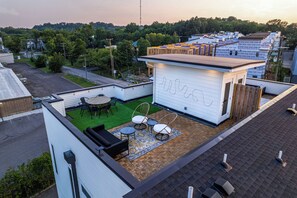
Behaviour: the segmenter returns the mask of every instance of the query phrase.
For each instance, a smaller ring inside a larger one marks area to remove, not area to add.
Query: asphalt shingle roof
[[[235,188],[235,192],[230,197],[297,197],[297,118],[286,111],[287,107],[292,106],[293,103],[297,103],[297,90],[295,90],[244,125],[225,139],[162,181],[155,183],[152,188],[143,190],[137,193],[141,197],[186,197],[188,186],[194,186],[194,197],[199,197],[204,190],[212,186],[215,180],[220,177],[229,181]],[[228,154],[227,162],[234,168],[227,173],[220,164],[223,158],[224,153]],[[288,162],[286,167],[282,167],[280,163],[274,160],[280,150],[283,150],[283,159]]]

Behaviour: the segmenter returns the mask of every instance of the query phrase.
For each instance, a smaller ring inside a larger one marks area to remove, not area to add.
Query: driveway
[[[0,122],[0,157],[1,161],[0,166],[0,179],[3,175],[9,167],[15,168],[19,165],[40,156],[42,153],[50,151],[49,149],[45,127],[42,113],[38,113],[2,122]]]
[[[16,63],[14,64],[8,64],[6,67],[13,69],[13,70],[16,74],[20,74],[24,77],[27,78],[27,82],[25,85],[31,94],[35,97],[42,97],[49,96],[54,93],[71,90],[81,88],[81,87],[61,77],[62,74],[51,74],[45,73],[39,69],[28,66],[30,65],[20,63]]]
[[[127,86],[131,83],[125,81],[112,79],[113,78],[109,78],[102,76],[89,72],[87,72],[87,79],[92,82],[96,84],[118,84],[123,86]],[[86,74],[85,70],[78,69],[65,66],[64,65],[62,69],[63,73],[74,75],[77,76],[84,78],[86,78]]]

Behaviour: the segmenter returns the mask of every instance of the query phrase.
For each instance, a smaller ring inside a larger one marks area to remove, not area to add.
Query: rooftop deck
[[[168,140],[157,146],[151,145],[151,141],[155,141],[156,144],[160,144],[160,140],[155,140],[154,133],[151,133],[147,127],[142,134],[143,136],[149,135],[153,140],[149,140],[143,144],[143,140],[136,134],[136,140],[132,137],[129,142],[130,146],[130,157],[133,149],[138,149],[133,146],[140,147],[144,144],[148,144],[148,146],[140,149],[145,153],[135,159],[127,157],[121,158],[118,162],[136,178],[141,181],[147,178],[184,155],[208,140],[215,135],[223,130],[229,128],[233,123],[232,119],[227,121],[217,127],[211,126],[185,116],[179,115],[176,121],[170,126],[174,129],[180,132],[181,134]],[[104,123],[109,132],[120,135],[118,133],[114,133],[127,126],[132,126],[131,117],[134,108],[142,102],[151,102],[152,98],[151,97],[147,97],[125,103],[120,103],[117,105],[118,111],[114,110],[113,115],[106,116],[104,113],[100,117],[96,116],[91,119],[87,112],[82,118],[79,113],[79,109],[67,111],[67,115],[71,117],[71,122],[82,131],[88,127],[92,127]],[[162,109],[152,104],[149,118],[159,120],[170,111]]]
[[[175,138],[156,148],[142,156],[132,161],[127,158],[122,158],[121,160],[117,161],[132,174],[136,178],[141,181],[147,178],[155,173],[173,162],[192,150],[205,142],[215,135],[224,130],[228,128],[234,123],[231,119],[227,121],[217,127],[214,128],[193,120],[181,115],[179,115],[177,119],[172,126],[175,129],[179,130],[182,134]],[[158,112],[151,115],[151,117],[157,120],[169,112],[167,110],[163,110]],[[116,129],[110,130],[112,131]]]

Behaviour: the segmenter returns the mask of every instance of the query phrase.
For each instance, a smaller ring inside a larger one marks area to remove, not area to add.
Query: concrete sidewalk
[[[130,86],[128,85],[132,83],[130,83],[125,81],[112,79],[113,78],[109,78],[95,74],[91,72],[87,72],[87,80],[91,81],[92,82],[99,85],[106,84],[118,84],[124,86]],[[86,78],[86,71],[84,70],[73,68],[65,66],[64,65],[62,69],[63,73],[74,75],[77,76],[84,78]]]

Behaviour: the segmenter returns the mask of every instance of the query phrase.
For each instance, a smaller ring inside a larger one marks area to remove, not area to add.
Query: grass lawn
[[[137,105],[141,104],[143,102],[147,102],[151,103],[152,101],[152,96],[136,100],[126,103],[117,103],[118,111],[116,111],[115,107],[112,107],[113,115],[109,114],[108,118],[104,112],[100,115],[100,119],[98,116],[93,116],[92,120],[89,112],[85,111],[83,116],[81,118],[80,113],[80,109],[77,109],[66,112],[68,113],[66,114],[72,118],[71,122],[80,130],[82,131],[86,129],[88,127],[93,127],[102,124],[104,124],[106,129],[110,129],[121,125],[126,123],[131,122],[131,117],[133,112]],[[159,107],[152,105],[151,104],[149,114],[151,114],[161,110]]]
[[[35,67],[35,63],[30,60],[32,59],[28,58],[22,58],[20,59],[16,59],[15,62],[18,63],[26,63],[33,67]]]
[[[80,77],[68,74],[64,75],[64,77],[65,78],[81,86],[82,87],[91,87],[96,85],[96,84],[85,79]]]

